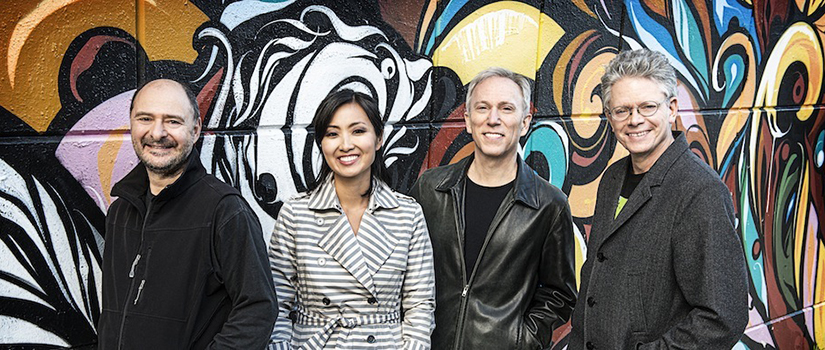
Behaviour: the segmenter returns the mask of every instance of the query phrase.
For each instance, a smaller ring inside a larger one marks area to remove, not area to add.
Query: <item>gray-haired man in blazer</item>
[[[734,227],[734,212],[730,193],[715,171],[692,153],[682,133],[670,131],[678,112],[675,72],[663,54],[643,49],[622,52],[609,63],[601,82],[605,113],[616,138],[631,154],[607,168],[599,187],[586,261],[581,272],[580,300],[573,313],[569,349],[730,349],[740,338],[748,321],[747,278],[742,245]]]

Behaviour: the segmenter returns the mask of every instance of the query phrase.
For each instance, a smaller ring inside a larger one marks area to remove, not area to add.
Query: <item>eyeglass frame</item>
[[[655,100],[651,100],[645,101],[635,106],[619,106],[609,109],[605,108],[604,111],[606,115],[615,121],[619,122],[627,120],[634,112],[646,118],[650,117],[656,114],[661,106],[666,103],[670,103],[675,97],[668,97],[663,100],[659,102],[655,102]],[[656,108],[650,113],[646,115],[639,110],[640,105],[641,106],[648,103],[652,103],[656,105]],[[628,108],[628,115],[623,118],[615,118],[613,110],[619,108]]]

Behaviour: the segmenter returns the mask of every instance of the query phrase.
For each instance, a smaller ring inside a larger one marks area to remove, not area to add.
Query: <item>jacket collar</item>
[[[308,205],[308,209],[320,211],[335,209],[340,211],[341,207],[335,189],[335,185],[333,175],[329,174],[325,179],[310,195]],[[399,207],[400,205],[393,192],[385,182],[372,179],[373,190],[370,196],[367,211],[373,211],[378,208],[390,209]]]
[[[197,150],[193,149],[188,158],[186,167],[180,177],[174,182],[162,190],[156,197],[157,200],[164,201],[178,196],[206,175],[205,169],[201,163],[199,154]],[[113,187],[111,194],[132,201],[142,202],[141,198],[147,193],[149,186],[148,172],[145,166],[140,162],[136,167]]]
[[[539,177],[524,161],[521,157],[517,157],[517,174],[514,185],[514,199],[522,203],[527,206],[535,209],[539,209],[539,198],[536,187],[536,182]],[[435,188],[439,191],[445,192],[453,190],[463,191],[466,175],[470,165],[474,159],[474,155],[471,154],[455,164],[449,172]]]
[[[686,141],[686,136],[680,131],[672,131],[674,141],[656,161],[648,171],[643,181],[650,187],[661,185],[662,182],[665,176],[675,161],[688,149],[688,145]],[[623,181],[626,174],[626,172],[617,172],[614,176],[618,179]],[[632,162],[631,157],[629,155],[625,158],[627,166],[631,166],[630,162]]]
[[[605,241],[636,213],[652,196],[653,192],[651,188],[660,186],[672,166],[684,152],[688,151],[688,146],[684,134],[678,131],[673,131],[674,141],[657,160],[638,185],[618,215],[611,222],[610,229],[601,241],[596,243],[597,248]],[[612,178],[603,180],[604,181],[610,181],[611,187],[608,198],[612,203],[610,212],[611,218],[616,209],[619,193],[627,173],[626,168],[630,166],[630,156],[627,156],[618,163],[622,170],[614,172]]]

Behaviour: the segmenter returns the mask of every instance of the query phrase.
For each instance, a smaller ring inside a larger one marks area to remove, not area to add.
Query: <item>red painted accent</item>
[[[199,107],[200,117],[201,121],[203,121],[211,105],[211,103],[216,93],[224,71],[224,68],[221,68],[207,83],[204,87],[198,94],[196,98]]]
[[[74,97],[79,101],[83,103],[83,99],[79,95],[76,84],[78,76],[85,71],[92,65],[97,54],[104,44],[111,42],[122,42],[128,44],[133,47],[135,47],[134,43],[128,41],[122,38],[111,36],[101,35],[90,38],[80,50],[72,62],[70,70],[70,88]]]

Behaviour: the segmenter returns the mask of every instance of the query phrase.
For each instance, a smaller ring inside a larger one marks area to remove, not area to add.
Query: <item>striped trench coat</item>
[[[412,198],[395,192],[382,182],[377,180],[356,236],[340,206],[331,176],[313,192],[301,195],[285,203],[280,211],[272,237],[269,252],[270,264],[279,304],[279,315],[274,328],[269,349],[430,349],[430,333],[434,328],[435,287],[431,244],[421,208]]]

